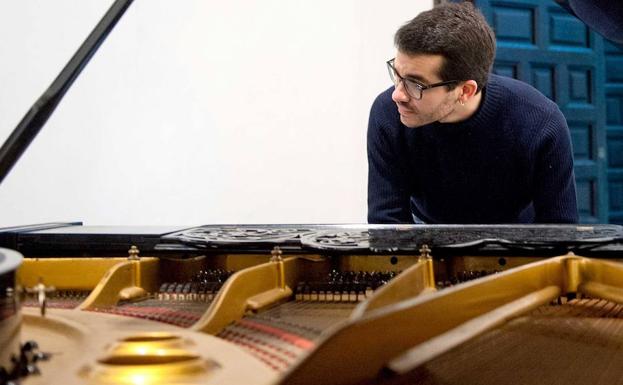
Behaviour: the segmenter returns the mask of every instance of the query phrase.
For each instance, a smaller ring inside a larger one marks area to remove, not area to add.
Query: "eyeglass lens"
[[[395,86],[398,87],[399,83],[402,81],[405,88],[408,94],[412,97],[419,100],[422,96],[422,88],[416,83],[408,79],[403,78],[399,75],[397,73],[393,67],[389,62],[388,64],[388,69],[390,77]]]

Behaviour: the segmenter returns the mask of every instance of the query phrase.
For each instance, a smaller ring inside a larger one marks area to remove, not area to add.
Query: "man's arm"
[[[536,155],[534,193],[535,223],[578,223],[577,201],[573,168],[573,155],[569,131],[565,118],[557,108],[551,115],[544,128],[543,134]]]
[[[395,135],[390,135],[390,127],[383,123],[383,104],[380,96],[374,103],[370,113],[367,136],[368,172],[368,223],[413,223],[410,210],[408,182],[402,162],[398,159],[400,151]]]

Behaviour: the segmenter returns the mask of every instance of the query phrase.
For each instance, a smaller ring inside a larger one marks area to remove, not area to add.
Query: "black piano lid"
[[[83,224],[80,222],[53,222],[49,223],[38,224],[0,228],[0,247],[4,247],[13,249],[17,249],[18,245],[18,240],[19,234],[31,231],[51,229],[68,226],[78,226]]]
[[[153,252],[160,243],[163,236],[183,230],[189,226],[65,226],[31,231],[19,232],[17,236],[16,249],[25,254],[42,256],[47,255],[66,254],[99,253],[127,253],[130,246],[136,246],[142,252]]]
[[[623,2],[619,0],[554,0],[570,13],[578,18],[592,29],[607,39],[623,48]]]
[[[5,178],[54,111],[68,90],[103,42],[130,5],[133,0],[116,0],[56,78],[40,98],[36,101],[6,140],[0,149],[0,184]]]

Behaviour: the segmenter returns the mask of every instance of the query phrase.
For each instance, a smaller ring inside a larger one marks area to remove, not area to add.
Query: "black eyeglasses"
[[[395,58],[394,58],[387,61],[387,65],[390,77],[396,88],[402,81],[408,95],[413,98],[417,100],[421,100],[423,91],[428,89],[451,84],[459,82],[459,80],[455,80],[440,82],[428,85],[424,85],[416,80],[407,77],[403,77],[398,74],[393,64],[394,64]]]

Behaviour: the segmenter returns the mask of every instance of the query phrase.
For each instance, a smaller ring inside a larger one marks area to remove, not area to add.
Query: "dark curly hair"
[[[461,3],[447,3],[421,13],[401,27],[395,34],[395,44],[398,50],[406,55],[429,54],[443,55],[444,60],[438,76],[444,81],[457,80],[461,81],[474,80],[478,83],[478,91],[485,87],[495,56],[495,38],[494,34],[481,12],[468,2]],[[456,83],[449,88],[456,87]]]

